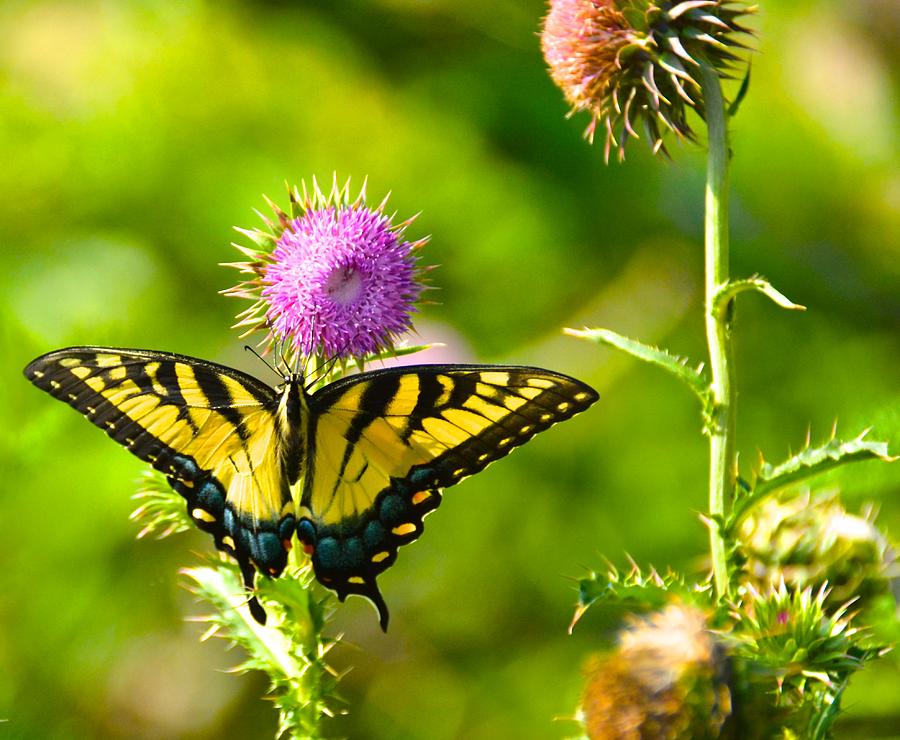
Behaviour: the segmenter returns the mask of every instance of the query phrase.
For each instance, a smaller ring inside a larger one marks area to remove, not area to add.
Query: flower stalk
[[[735,489],[737,474],[735,446],[736,422],[736,396],[732,338],[733,299],[719,300],[720,292],[729,282],[728,183],[729,150],[726,111],[719,75],[716,69],[705,60],[700,61],[700,78],[708,135],[708,156],[705,201],[705,321],[711,373],[711,412],[707,421],[710,455],[709,480],[710,547],[715,588],[719,599],[728,595],[729,580],[722,524]]]
[[[747,481],[738,478],[736,439],[736,384],[732,332],[737,294],[755,291],[787,310],[805,310],[758,275],[736,280],[730,276],[728,190],[730,152],[728,122],[748,88],[749,70],[731,106],[725,104],[721,81],[733,78],[742,36],[753,35],[737,21],[756,9],[735,0],[551,0],[541,41],[551,75],[575,111],[590,112],[589,138],[598,125],[606,130],[606,153],[616,149],[621,160],[627,139],[643,138],[655,153],[664,152],[663,134],[698,142],[691,126],[697,115],[708,131],[704,234],[704,317],[709,362],[699,366],[671,352],[603,328],[568,329],[569,334],[614,348],[667,371],[695,394],[702,407],[704,432],[709,441],[708,526],[712,576],[696,583],[675,572],[643,572],[635,565],[623,576],[613,566],[579,580],[579,600],[569,631],[594,603],[632,611],[631,627],[620,634],[620,647],[588,664],[588,681],[578,716],[587,737],[785,737],[824,740],[830,735],[849,676],[885,651],[873,627],[896,635],[896,600],[887,586],[897,567],[896,548],[874,525],[870,511],[858,517],[846,512],[834,492],[817,492],[805,482],[827,470],[865,459],[895,460],[884,441],[833,436],[817,446],[808,437],[801,451],[777,465],[761,459]],[[645,136],[639,137],[634,123],[643,123]]]

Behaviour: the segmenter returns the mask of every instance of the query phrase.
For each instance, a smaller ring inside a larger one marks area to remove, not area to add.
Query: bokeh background
[[[25,738],[162,737],[269,737],[276,725],[263,677],[226,674],[240,659],[217,641],[198,643],[201,627],[184,619],[201,612],[177,572],[211,550],[209,538],[193,531],[164,541],[136,541],[130,494],[143,467],[71,411],[26,384],[20,370],[33,356],[67,344],[90,343],[168,349],[260,371],[229,327],[239,304],[216,295],[237,278],[216,263],[234,259],[232,225],[254,226],[264,193],[284,203],[284,180],[368,177],[373,201],[388,193],[400,218],[421,212],[410,234],[434,236],[424,255],[437,287],[418,324],[422,339],[447,343],[429,358],[541,364],[582,377],[601,392],[598,405],[448,493],[423,536],[379,582],[392,609],[391,632],[382,636],[369,604],[354,598],[338,609],[332,626],[347,642],[333,653],[349,714],[325,726],[330,735],[373,738],[570,737],[585,657],[607,643],[620,615],[596,608],[567,636],[575,595],[573,578],[608,558],[702,571],[707,536],[696,515],[705,508],[706,449],[695,399],[661,372],[560,334],[561,326],[604,325],[700,361],[704,349],[701,310],[703,152],[674,144],[672,161],[655,160],[635,145],[625,165],[603,166],[602,149],[581,140],[587,118],[565,119],[566,105],[544,71],[537,33],[544,6],[539,0],[348,0],[336,2],[5,2],[0,9],[0,279],[2,283],[0,564],[0,735]],[[766,0],[754,25],[760,30],[751,90],[733,127],[733,264],[736,275],[762,274],[809,311],[790,314],[753,295],[741,301],[737,328],[741,446],[745,473],[759,450],[772,461],[837,427],[849,436],[872,425],[872,436],[900,441],[900,180],[897,106],[900,9],[893,0]],[[845,698],[847,736],[888,736],[900,726],[900,667],[893,657],[857,677]],[[900,467],[872,463],[818,482],[842,488],[850,509],[877,501],[885,529],[900,535]]]

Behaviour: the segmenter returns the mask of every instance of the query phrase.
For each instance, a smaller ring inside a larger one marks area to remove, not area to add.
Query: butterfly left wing
[[[96,347],[74,347],[48,353],[30,363],[24,373],[35,385],[76,409],[125,448],[166,475],[171,486],[186,499],[188,512],[199,527],[213,535],[216,546],[237,558],[247,583],[252,588],[255,566],[271,576],[283,570],[294,525],[293,504],[277,452],[276,416],[277,398],[274,390],[252,377],[230,368],[189,357],[162,352]],[[264,622],[265,614],[255,601],[250,602],[255,616]]]
[[[382,629],[387,629],[388,612],[375,578],[395,561],[398,548],[423,534],[423,517],[440,505],[442,489],[478,472],[546,428],[588,408],[598,398],[594,389],[570,377],[538,368],[483,365],[428,365],[387,369],[346,377],[318,391],[309,399],[310,417],[308,460],[297,532],[312,560],[317,578],[344,600],[349,593],[367,596],[378,609]]]

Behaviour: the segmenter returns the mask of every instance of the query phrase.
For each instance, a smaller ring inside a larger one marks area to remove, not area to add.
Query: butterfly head
[[[275,388],[279,393],[283,393],[287,388],[294,386],[298,386],[306,390],[307,387],[304,381],[304,377],[302,373],[288,371],[281,372],[281,383]]]

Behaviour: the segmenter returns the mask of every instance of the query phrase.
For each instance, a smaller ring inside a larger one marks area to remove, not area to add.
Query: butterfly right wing
[[[166,475],[173,488],[187,500],[188,513],[199,527],[213,535],[217,547],[237,558],[249,586],[253,581],[253,565],[269,575],[277,575],[284,568],[294,525],[293,504],[277,452],[276,391],[257,380],[234,369],[192,358],[163,352],[95,347],[74,347],[48,353],[30,363],[24,373],[37,386],[73,407],[131,452]]]

